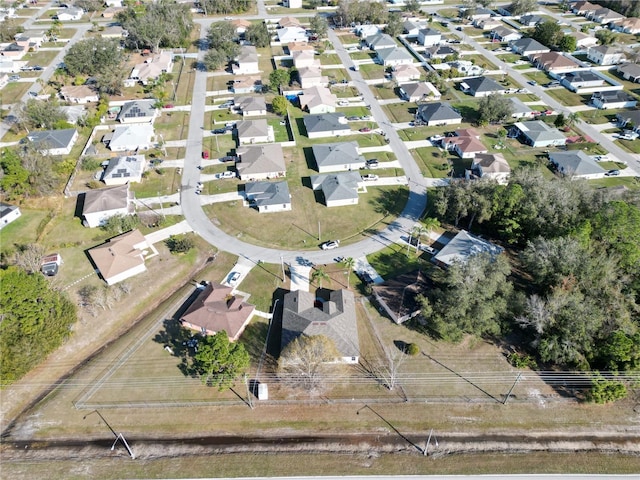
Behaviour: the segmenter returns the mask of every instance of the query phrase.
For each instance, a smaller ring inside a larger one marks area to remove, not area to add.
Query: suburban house
[[[535,27],[538,23],[543,23],[545,19],[539,15],[533,14],[522,15],[517,21],[525,27]]]
[[[102,277],[108,285],[113,285],[126,279],[146,271],[145,258],[149,256],[149,250],[153,250],[140,231],[136,229],[112,238],[103,244],[88,250],[88,254],[94,264]]]
[[[95,89],[87,85],[81,85],[77,86],[74,85],[70,86],[63,86],[60,91],[60,95],[62,99],[70,103],[81,104],[91,103],[99,101],[99,94]]]
[[[303,123],[304,123],[308,138],[319,138],[343,136],[353,134],[343,113],[325,113],[327,114],[309,115],[303,116]]]
[[[257,209],[261,213],[267,213],[287,211],[292,210],[291,199],[287,181],[266,182],[268,181],[259,181],[245,184],[244,189],[244,194],[250,206]]]
[[[447,45],[435,45],[424,50],[424,56],[428,59],[439,59],[443,60],[447,58],[445,57],[452,56],[459,54],[457,50]]]
[[[420,80],[421,74],[417,67],[412,64],[402,64],[394,67],[392,74],[394,79],[399,83],[403,83],[408,82],[414,80]]]
[[[366,25],[360,25],[356,27],[355,32],[356,35],[364,39],[376,35],[380,33],[380,29],[375,25],[368,24]]]
[[[286,16],[281,18],[278,20],[278,25],[280,28],[293,27],[302,27],[301,21],[296,18],[297,17],[290,16]]]
[[[156,100],[133,100],[135,101],[130,101],[123,104],[116,118],[120,123],[153,123],[158,113],[156,106],[155,108]]]
[[[403,32],[409,37],[417,37],[419,30],[425,27],[425,25],[419,22],[411,20],[407,20],[403,22]]]
[[[28,134],[26,138],[34,144],[34,145],[41,153],[54,156],[59,155],[69,155],[78,137],[78,133],[76,129],[63,129],[59,130],[33,131]]]
[[[511,117],[516,119],[523,118],[530,118],[534,116],[533,110],[520,99],[516,97],[510,97],[509,100],[512,105],[512,113]]]
[[[602,45],[593,47],[588,49],[587,59],[599,65],[614,65],[622,62],[625,58],[623,52],[618,48]]]
[[[234,342],[238,340],[244,330],[249,323],[255,310],[255,306],[244,301],[242,297],[232,292],[234,288],[209,281],[181,317],[179,322],[185,327],[204,335],[213,335],[221,331],[225,331],[230,341]]]
[[[530,57],[534,55],[550,52],[549,48],[537,41],[531,38],[522,38],[510,43],[511,48],[514,52],[524,56]]]
[[[15,73],[19,72],[22,67],[29,62],[23,61],[15,61],[12,59],[3,58],[1,50],[0,52],[0,73]]]
[[[287,27],[277,29],[276,33],[278,40],[281,44],[285,44],[293,42],[307,42],[308,40],[307,34],[305,29],[301,27],[297,26]]]
[[[145,150],[153,148],[156,145],[155,138],[154,128],[152,124],[145,123],[141,124],[120,125],[115,127],[114,130],[104,135],[102,142],[112,151],[128,151]]]
[[[245,97],[239,97],[234,100],[234,105],[235,109],[241,111],[243,117],[258,116],[265,116],[267,113],[267,107],[265,99],[263,96],[247,96]]]
[[[17,60],[21,59],[28,51],[28,46],[20,45],[14,42],[4,46],[0,52],[0,56],[12,59]]]
[[[589,48],[598,44],[598,40],[593,36],[582,32],[576,31],[571,34],[576,40],[576,48],[579,49]]]
[[[566,137],[555,128],[548,125],[545,122],[538,120],[523,122],[518,122],[513,125],[509,133],[509,137],[521,139],[519,140],[533,147],[542,147],[566,145]]]
[[[633,110],[621,112],[616,115],[617,124],[621,127],[625,127],[631,129],[640,130],[640,110]]]
[[[473,62],[468,60],[462,60],[458,60],[446,63],[451,67],[455,68],[462,74],[467,77],[476,76],[480,75],[484,72],[484,68],[473,64]]]
[[[373,36],[366,38],[365,41],[371,50],[376,50],[388,48],[394,48],[398,46],[396,42],[389,34],[380,33]]]
[[[548,72],[556,73],[575,69],[581,66],[573,60],[557,52],[549,52],[547,53],[538,54],[533,56],[533,61],[535,66]]]
[[[462,91],[475,97],[485,97],[495,93],[498,94],[506,94],[507,89],[491,78],[484,76],[467,78],[460,82],[460,88]]]
[[[472,22],[473,26],[479,29],[484,30],[491,30],[498,27],[504,25],[500,20],[493,18],[481,18],[475,20]]]
[[[103,30],[99,33],[101,38],[112,39],[121,39],[128,36],[128,32],[118,25],[110,25]],[[118,9],[121,11],[126,10],[123,8]]]
[[[364,157],[358,153],[358,142],[344,142],[342,143],[318,144],[312,145],[312,150],[316,163],[318,172],[323,173],[335,171],[346,171],[357,170],[365,167],[366,161]]]
[[[522,38],[522,34],[511,29],[507,28],[503,26],[499,26],[492,30],[490,37],[492,41],[506,42],[510,42],[518,40]]]
[[[629,34],[636,34],[640,33],[640,18],[634,18],[627,18],[619,22],[616,22],[616,24],[613,28],[618,31]]]
[[[110,159],[102,175],[102,180],[107,186],[118,185],[123,185],[127,183],[141,182],[143,173],[146,165],[145,155],[132,155],[130,156],[121,156]]]
[[[593,12],[587,15],[588,18],[597,23],[604,25],[624,20],[626,17],[608,8],[600,8]]]
[[[431,82],[415,82],[411,83],[405,83],[400,85],[399,90],[400,95],[406,100],[410,102],[417,102],[427,100],[440,100],[441,94]]]
[[[422,121],[428,126],[450,125],[462,123],[462,117],[448,102],[436,102],[434,103],[422,104],[418,106],[418,109],[416,115],[416,119]]]
[[[21,216],[21,212],[18,206],[8,204],[4,202],[0,202],[0,229],[14,221]]]
[[[589,70],[582,70],[567,73],[562,76],[560,80],[561,85],[573,92],[577,92],[579,89],[599,87],[604,85],[605,81],[601,76],[594,72]]]
[[[304,89],[306,89],[318,86],[325,86],[328,84],[329,80],[327,76],[323,75],[321,67],[315,65],[308,67],[301,67],[298,71],[298,77],[300,82],[300,86]]]
[[[130,189],[128,183],[120,186],[90,190],[85,193],[82,207],[83,223],[85,227],[93,228],[101,226],[109,218],[116,215],[131,215],[135,213],[134,196]]]
[[[617,70],[625,80],[636,83],[640,82],[640,64],[630,63],[626,63],[619,66],[618,65]]]
[[[429,289],[433,287],[432,281],[420,271],[418,270],[399,275],[380,284],[374,285],[372,287],[373,294],[380,305],[391,319],[398,324],[400,324],[420,314],[422,307],[419,297],[425,293]]]
[[[335,207],[358,204],[358,185],[363,180],[358,172],[348,171],[349,172],[330,173],[310,176],[312,189],[322,191],[326,207]]]
[[[322,114],[336,111],[337,98],[335,94],[332,93],[330,89],[323,86],[315,86],[304,90],[302,94],[299,95],[299,99],[301,108],[311,114]]]
[[[292,291],[284,295],[282,319],[281,351],[285,349],[289,344],[301,335],[310,336],[322,335],[332,340],[341,357],[339,361],[346,363],[358,363],[360,355],[354,294],[346,288],[330,292],[329,300],[318,300],[314,292],[308,292],[300,290]]]
[[[507,184],[511,169],[508,163],[502,154],[477,153],[472,161],[471,168],[471,173],[478,178],[488,178],[493,180],[500,184],[505,185]]]
[[[125,82],[125,86],[132,86],[138,83],[144,85],[148,85],[150,81],[155,81],[162,73],[171,73],[173,66],[173,55],[171,52],[163,51],[148,57],[143,62],[135,65],[130,73],[129,77]]]
[[[488,19],[496,15],[494,11],[484,8],[474,8],[470,9],[466,8],[460,8],[459,16],[466,18],[472,21],[483,19]],[[471,12],[467,13],[468,10],[471,10]]]
[[[448,151],[452,151],[462,158],[474,158],[477,153],[487,153],[488,151],[487,147],[481,142],[478,133],[472,128],[467,129],[459,129],[455,131],[455,135],[446,137],[442,141],[442,146]]]
[[[440,44],[442,40],[442,34],[440,31],[430,28],[424,28],[419,30],[418,35],[418,44],[427,47],[429,47]]]
[[[571,5],[571,12],[577,15],[585,16],[592,13],[602,7],[591,3],[587,1],[579,1]]]
[[[434,263],[444,268],[451,266],[454,262],[465,262],[472,256],[482,253],[486,253],[493,257],[497,256],[503,252],[502,248],[473,235],[462,229],[458,234],[445,245],[432,259]]]
[[[284,48],[288,51],[289,55],[293,55],[296,51],[302,51],[306,50],[311,51],[315,53],[315,48],[314,46],[304,42],[294,42],[287,44]]]
[[[26,31],[22,33],[18,33],[14,38],[16,43],[19,45],[24,46],[28,49],[31,49],[36,52],[47,39],[47,35],[44,30],[34,30],[32,31]]]
[[[591,102],[597,109],[609,109],[632,108],[637,106],[638,100],[634,97],[622,90],[618,90],[614,91],[603,91],[594,93],[591,98]]]
[[[409,53],[403,48],[399,48],[395,47],[395,48],[380,49],[376,50],[377,57],[376,58],[376,63],[387,67],[390,66],[404,65],[413,63],[413,56]]]
[[[249,26],[251,26],[251,22],[245,19],[235,19],[230,22],[233,27],[235,28],[235,32],[238,34],[244,34]]]
[[[550,163],[556,167],[558,172],[573,179],[577,178],[592,179],[603,178],[606,171],[591,157],[579,149],[574,151],[549,153],[549,157]]]
[[[60,21],[74,21],[81,20],[84,14],[84,10],[83,9],[71,6],[72,7],[61,8],[54,17],[55,18]]]
[[[295,50],[291,55],[293,62],[294,66],[298,69],[303,67],[318,66],[321,64],[316,58],[315,52],[312,50]]]
[[[258,55],[256,47],[252,46],[242,46],[240,53],[232,65],[232,71],[234,75],[256,74],[260,72]]]
[[[258,119],[256,120],[250,120],[238,121],[235,125],[238,142],[239,145],[274,142],[275,139],[273,127],[268,124],[266,119]]]
[[[69,106],[60,106],[60,110],[63,112],[66,117],[68,122],[72,124],[78,124],[78,120],[85,117],[87,110],[86,106],[80,105],[71,105]]]
[[[284,0],[284,4],[287,8],[294,9],[298,9],[302,8],[302,0]]]
[[[126,8],[124,7],[108,7],[102,12],[101,16],[106,19],[112,19],[120,12],[126,10]]]
[[[233,82],[230,87],[230,91],[237,94],[258,93],[263,91],[263,87],[261,78],[258,74],[253,76],[240,77],[234,78]]]
[[[264,180],[272,178],[284,177],[286,174],[286,168],[282,148],[280,144],[267,144],[265,145],[249,146],[236,150],[240,160],[235,164],[238,175],[242,180]]]

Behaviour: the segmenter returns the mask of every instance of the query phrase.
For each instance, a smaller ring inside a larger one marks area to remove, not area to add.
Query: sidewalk
[[[172,235],[177,235],[187,233],[193,231],[185,220],[179,223],[158,231],[152,232],[145,236],[146,241],[151,244],[157,243],[165,240]]]

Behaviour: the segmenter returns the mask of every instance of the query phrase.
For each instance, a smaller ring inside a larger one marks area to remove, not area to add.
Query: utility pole
[[[515,380],[513,385],[512,385],[503,402],[503,405],[506,404],[509,399],[511,394],[517,383],[518,383],[522,376],[522,373],[519,373]]]
[[[433,436],[436,449],[438,447],[438,443],[437,439],[433,435],[433,427],[430,431],[425,448],[423,451],[423,455],[426,456],[428,456],[428,450],[432,436]]]
[[[321,227],[320,220],[318,220],[318,240],[320,243],[321,239]]]
[[[283,257],[284,256],[280,255],[281,262],[282,274],[282,281],[284,282],[286,277],[285,276],[285,270],[284,266]]]
[[[112,445],[111,450],[113,451],[119,439],[122,441],[129,454],[132,459],[135,459],[135,455],[124,437],[122,433],[119,433],[116,438],[113,444]]]

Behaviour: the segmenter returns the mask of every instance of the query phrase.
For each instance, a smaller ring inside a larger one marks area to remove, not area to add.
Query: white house
[[[153,250],[148,243],[146,239],[139,230],[136,229],[110,239],[105,243],[89,250],[88,253],[103,278],[108,285],[112,285],[144,272],[147,270],[145,264],[145,259]]]
[[[376,51],[377,55],[376,62],[386,67],[389,66],[407,65],[413,63],[413,57],[406,50],[402,48],[395,47],[393,48],[381,49]]]
[[[86,227],[93,228],[98,227],[104,224],[106,220],[116,215],[132,215],[135,211],[134,197],[129,188],[129,184],[119,186],[90,190],[85,193],[82,201],[82,196],[77,197],[82,206],[83,223]]]
[[[587,155],[581,150],[566,152],[554,152],[549,154],[549,159],[552,164],[556,166],[558,172],[573,179],[577,178],[592,179],[603,178],[606,172],[593,158]]]
[[[270,213],[288,211],[292,210],[291,197],[287,182],[283,181],[270,182],[266,181],[259,181],[245,184],[245,188],[244,193],[249,205],[255,208],[261,213]]]
[[[320,63],[316,58],[314,50],[296,50],[291,54],[294,66],[298,69],[305,67],[310,67],[314,66],[319,67]]]
[[[366,159],[358,152],[358,144],[355,142],[342,142],[340,143],[318,144],[312,145],[312,150],[316,163],[318,172],[323,173],[339,171],[356,171],[366,166]]]
[[[305,29],[301,27],[287,27],[283,28],[276,29],[278,40],[281,44],[285,44],[293,42],[307,42],[308,38],[307,33]]]
[[[280,178],[286,176],[286,168],[282,148],[280,144],[271,143],[273,144],[257,145],[244,147],[237,150],[240,160],[236,164],[236,169],[241,180],[266,180],[272,178]]]
[[[300,81],[300,84],[303,89],[309,89],[307,88],[326,86],[329,81],[328,77],[322,74],[322,70],[320,66],[315,65],[308,67],[303,67],[298,70],[298,77]]]
[[[404,64],[395,66],[392,73],[394,79],[399,83],[405,83],[414,80],[420,80],[421,74],[417,67],[412,64]]]
[[[27,139],[33,143],[43,154],[54,155],[69,155],[78,137],[78,133],[76,129],[65,129],[61,130],[34,131],[27,134]]]
[[[21,216],[21,212],[18,206],[12,205],[2,202],[0,202],[0,229],[1,229]]]
[[[340,113],[327,113],[325,114],[321,114],[307,115],[303,117],[303,123],[304,123],[308,138],[320,138],[335,137],[351,135],[352,131],[344,114]]]
[[[240,145],[244,145],[258,143],[265,143],[272,142],[275,140],[273,127],[268,124],[266,119],[258,119],[254,120],[245,120],[237,122],[235,126],[239,146]]]
[[[112,151],[131,151],[152,149],[155,145],[155,137],[153,124],[139,124],[119,125],[115,127],[113,131],[105,135],[102,141]]]
[[[336,111],[337,97],[328,88],[316,86],[308,89],[305,89],[299,98],[301,108],[311,114],[320,114],[334,112]]]
[[[291,9],[301,9],[302,7],[302,0],[284,0],[284,6]]]
[[[156,80],[162,73],[170,73],[173,67],[173,56],[171,52],[164,52],[164,51],[149,57],[143,62],[135,65],[130,73],[129,78],[125,82],[125,86],[132,86],[138,82],[146,86],[150,81]]]
[[[119,185],[123,185],[127,183],[138,183],[142,181],[142,175],[145,169],[146,161],[144,155],[130,155],[111,158],[102,175],[102,180],[107,186]]]
[[[617,48],[601,45],[588,49],[587,58],[591,61],[599,65],[614,65],[622,62],[625,58],[623,53]]]
[[[312,190],[320,190],[323,194],[325,205],[328,207],[335,207],[351,205],[357,205],[359,199],[358,192],[359,184],[363,179],[357,171],[347,171],[349,172],[330,173],[310,176]]]
[[[429,47],[441,43],[442,39],[442,33],[434,29],[426,28],[419,30],[418,35],[418,42],[420,45]]]
[[[83,104],[97,102],[99,101],[99,95],[97,91],[90,86],[86,85],[77,86],[73,85],[71,86],[65,86],[61,88],[60,95],[66,102],[77,104]]]
[[[591,102],[597,109],[610,109],[633,108],[637,106],[638,100],[626,92],[621,90],[614,91],[603,91],[594,93],[591,98]]]
[[[121,123],[142,123],[144,122],[153,123],[158,113],[158,109],[155,106],[156,101],[151,99],[149,100],[136,100],[125,102],[121,108],[117,116],[117,121]]]
[[[81,20],[84,14],[84,10],[80,8],[74,7],[69,7],[65,8],[61,8],[55,16],[60,21],[74,21]]]
[[[232,66],[232,70],[235,76],[236,75],[255,74],[260,72],[259,65],[259,59],[256,47],[252,46],[242,46],[241,51],[238,57],[236,57],[235,62]]]
[[[502,154],[496,154],[480,153],[475,155],[474,159],[472,161],[471,170],[473,174],[480,178],[489,178],[503,185],[507,184],[511,169],[508,163]]]

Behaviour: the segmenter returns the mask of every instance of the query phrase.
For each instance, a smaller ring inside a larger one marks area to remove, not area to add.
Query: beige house
[[[298,74],[300,82],[301,87],[304,89],[310,88],[318,86],[325,86],[329,83],[328,77],[322,74],[322,69],[318,66],[311,66],[309,67],[303,67],[298,70]]]
[[[501,184],[506,185],[511,171],[511,169],[508,163],[502,154],[496,154],[480,153],[475,155],[475,157],[472,161],[471,170],[472,173],[479,178],[490,178]]]
[[[415,80],[419,80],[421,76],[420,71],[414,65],[408,64],[404,64],[402,65],[398,65],[393,68],[393,72],[392,74],[395,80],[399,83],[403,83]]]
[[[576,62],[558,52],[547,52],[549,53],[544,53],[533,56],[533,62],[537,67],[546,71],[555,73],[565,71],[574,70],[581,67]]]
[[[320,86],[315,86],[305,90],[299,97],[300,104],[301,108],[311,114],[318,114],[334,112],[336,111],[337,97],[328,88]]]
[[[145,238],[137,229],[110,239],[102,245],[93,248],[88,251],[88,254],[103,278],[108,285],[112,285],[131,277],[146,271],[145,260],[151,249]]]
[[[320,62],[316,58],[314,50],[297,50],[292,53],[293,65],[298,69],[303,67],[320,66]]]
[[[185,327],[205,335],[213,335],[221,331],[225,331],[232,342],[237,341],[253,316],[255,306],[243,301],[242,297],[232,292],[234,288],[216,283],[208,283],[180,319],[181,324]]]
[[[60,95],[62,99],[70,103],[83,104],[95,102],[99,102],[99,94],[91,87],[87,85],[83,85],[77,86],[74,85],[70,86],[65,86],[61,88]]]
[[[161,52],[148,58],[142,63],[135,65],[131,72],[129,77],[125,82],[125,86],[132,86],[139,82],[143,85],[147,85],[150,81],[154,80],[164,73],[170,73],[173,67],[173,57],[171,52]]]
[[[232,65],[232,70],[235,75],[242,75],[255,74],[260,72],[259,65],[259,58],[256,47],[252,46],[242,46],[240,54],[236,57],[235,61]]]
[[[236,169],[241,180],[263,180],[273,178],[284,177],[286,174],[286,168],[282,148],[280,144],[265,144],[267,145],[248,146],[237,150],[239,160],[236,164]]]

